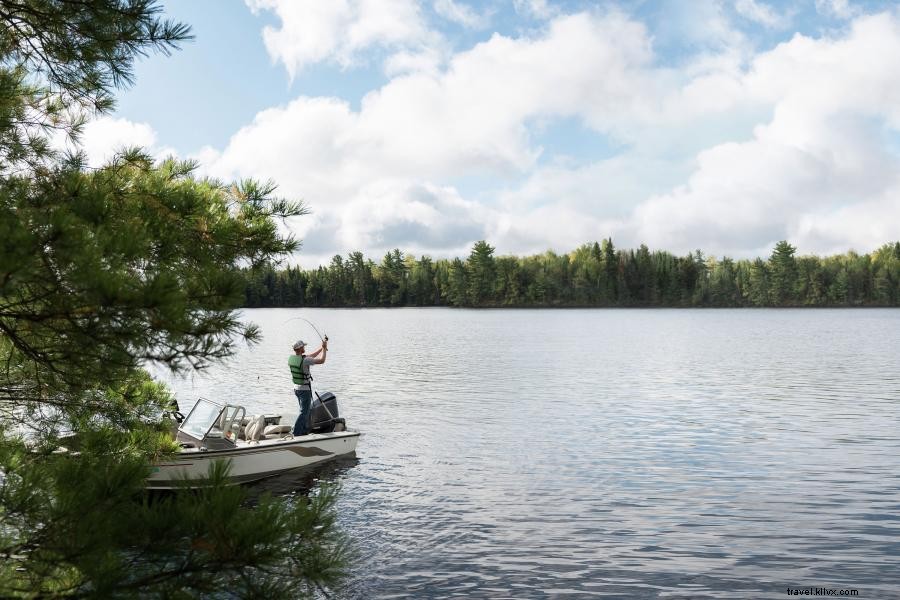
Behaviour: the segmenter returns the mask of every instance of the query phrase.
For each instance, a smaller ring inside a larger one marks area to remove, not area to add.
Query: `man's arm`
[[[324,364],[326,360],[327,352],[327,342],[323,342],[322,346],[319,349],[312,353],[306,356],[310,359],[309,360],[310,364]],[[321,357],[315,358],[320,354],[321,352]]]

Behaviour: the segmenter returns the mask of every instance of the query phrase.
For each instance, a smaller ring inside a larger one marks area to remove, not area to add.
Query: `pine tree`
[[[771,288],[770,273],[768,265],[760,259],[756,259],[752,264],[750,268],[750,272],[748,296],[751,303],[756,306],[769,306],[771,302]]]
[[[795,301],[797,284],[797,265],[794,256],[796,249],[786,241],[781,241],[776,244],[769,261],[771,277],[771,291],[772,299],[777,306],[788,305]]]
[[[378,292],[379,302],[384,305],[393,306],[403,305],[406,301],[407,279],[407,267],[403,255],[399,249],[395,249],[386,253],[378,269]]]
[[[279,235],[276,219],[304,214],[304,206],[274,196],[275,185],[247,181],[232,185],[194,177],[195,164],[171,160],[158,164],[137,149],[122,153],[107,165],[87,170],[81,156],[57,156],[48,143],[47,132],[58,129],[76,139],[85,117],[112,109],[114,89],[131,81],[133,58],[151,51],[168,52],[190,37],[187,26],[163,20],[154,0],[3,0],[0,9],[0,351],[0,597],[191,597],[222,594],[281,597],[311,595],[316,587],[337,582],[348,548],[334,527],[332,490],[298,503],[264,497],[250,508],[243,489],[226,486],[227,464],[216,467],[208,489],[152,503],[141,494],[151,463],[175,450],[158,416],[172,397],[141,368],[148,361],[177,370],[193,369],[232,354],[237,340],[258,341],[259,330],[238,320],[235,310],[247,289],[247,268],[262,283],[263,267],[297,248],[295,239]],[[77,433],[78,452],[58,453],[64,429]]]
[[[468,294],[469,302],[474,306],[479,306],[492,301],[495,276],[495,262],[493,256],[494,248],[482,240],[475,243],[467,261],[468,281]]]
[[[468,302],[469,276],[466,264],[457,257],[450,263],[449,270],[449,278],[447,292],[447,302],[456,306],[467,306]]]
[[[606,296],[610,304],[616,304],[618,301],[619,287],[618,283],[619,273],[619,261],[612,239],[608,238],[603,240],[601,249],[603,254],[603,259],[606,287]]]

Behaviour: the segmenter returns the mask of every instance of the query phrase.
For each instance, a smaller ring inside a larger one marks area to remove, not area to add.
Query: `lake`
[[[245,318],[260,325],[265,340],[227,363],[173,384],[185,413],[198,396],[245,403],[249,412],[298,412],[286,362],[297,337],[318,348],[316,332],[296,316],[307,318],[330,337],[327,364],[312,369],[316,389],[334,391],[349,427],[363,431],[355,459],[258,483],[278,494],[295,493],[324,479],[341,481],[340,524],[353,540],[360,557],[343,598],[467,597],[486,598],[751,598],[788,597],[788,588],[858,589],[861,599],[900,596],[900,309],[796,310],[665,310],[261,309],[244,311]]]

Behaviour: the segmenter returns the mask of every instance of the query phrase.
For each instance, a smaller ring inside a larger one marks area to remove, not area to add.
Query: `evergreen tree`
[[[750,269],[749,290],[749,299],[752,304],[756,306],[768,306],[771,301],[770,278],[769,268],[765,262],[760,259],[756,259],[752,264]]]
[[[479,306],[492,301],[495,278],[494,249],[484,241],[478,241],[474,245],[467,262],[468,282],[468,295],[469,301],[472,305]]]
[[[879,249],[873,257],[875,276],[874,283],[876,299],[881,304],[890,306],[897,304],[900,299],[900,242],[894,245],[887,244]]]
[[[679,275],[678,286],[681,292],[680,304],[686,306],[690,306],[695,297],[695,290],[697,289],[698,271],[698,264],[691,253],[685,257],[679,258],[678,262],[679,268]]]
[[[738,296],[735,285],[734,261],[726,257],[719,261],[712,257],[707,260],[707,267],[710,273],[709,294],[711,306],[736,306],[738,301]]]
[[[309,305],[341,306],[379,303],[386,305],[523,306],[691,306],[695,307],[868,305],[896,306],[900,297],[900,265],[898,244],[887,244],[872,254],[860,255],[852,251],[842,256],[821,258],[813,256],[793,258],[794,248],[782,244],[769,260],[735,261],[725,256],[720,260],[698,251],[680,258],[666,251],[652,251],[644,245],[635,250],[615,251],[608,239],[602,243],[585,244],[562,256],[550,251],[540,255],[518,258],[513,256],[493,257],[494,249],[485,242],[477,242],[466,261],[407,257],[399,250],[390,251],[378,268],[357,251],[345,261],[334,259],[330,265],[288,276],[292,269],[273,274],[270,268],[258,269],[255,275],[247,275],[246,293],[248,306],[289,305],[294,289],[306,290]]]
[[[658,298],[658,289],[656,281],[654,265],[648,248],[645,244],[641,244],[634,256],[636,277],[638,282],[634,287],[633,297],[642,305],[652,305],[656,303]]]
[[[709,282],[710,272],[707,259],[703,255],[702,251],[698,249],[693,256],[693,260],[695,267],[695,282],[694,293],[691,300],[691,306],[707,306],[709,303]]]
[[[847,271],[844,267],[839,267],[828,289],[828,296],[829,304],[836,305],[846,305],[850,303],[852,297],[850,285],[850,279]]]
[[[325,283],[326,293],[325,302],[327,306],[343,306],[350,296],[351,284],[348,269],[340,255],[334,255],[326,272]]]
[[[794,256],[796,249],[786,241],[781,241],[776,244],[769,261],[771,286],[770,291],[774,303],[779,306],[793,303],[797,284],[797,266]]]
[[[797,282],[796,293],[798,302],[810,306],[821,306],[827,303],[826,293],[827,287],[825,280],[824,273],[819,260],[817,257],[802,257],[796,260],[797,270]]]
[[[514,257],[498,257],[495,262],[497,277],[497,287],[498,301],[505,306],[520,306],[523,302],[523,291],[526,287],[523,272],[520,266],[519,260]]]
[[[457,306],[464,306],[468,305],[468,292],[469,288],[468,279],[468,270],[465,264],[459,258],[455,258],[450,264],[448,272],[447,299],[448,303]]]
[[[149,361],[177,371],[199,367],[232,354],[237,340],[258,341],[258,329],[240,322],[234,309],[243,299],[250,273],[259,300],[277,280],[265,266],[297,248],[296,240],[279,235],[276,220],[304,213],[303,205],[275,197],[273,185],[247,181],[232,185],[195,178],[193,163],[169,160],[159,164],[136,149],[121,154],[108,164],[87,170],[81,156],[58,157],[50,149],[46,133],[54,128],[76,138],[84,117],[111,109],[114,88],[130,82],[134,57],[153,50],[167,52],[189,37],[188,27],[163,20],[154,0],[4,0],[0,5],[0,349],[0,555],[0,597],[187,597],[231,593],[246,596],[297,596],[337,581],[347,548],[333,525],[333,494],[327,491],[310,501],[291,502],[264,497],[251,509],[241,488],[226,487],[227,465],[217,466],[208,489],[157,502],[142,500],[141,492],[152,461],[166,457],[175,449],[159,417],[172,398],[141,369]],[[78,452],[58,453],[64,429],[77,433]]]
[[[381,304],[389,306],[397,306],[405,304],[408,281],[407,265],[403,256],[399,249],[387,252],[377,270],[378,288],[378,299]]]
[[[603,256],[603,261],[606,283],[606,297],[609,303],[614,304],[618,302],[618,289],[619,261],[612,239],[610,238],[603,240],[601,248]]]
[[[347,261],[350,273],[352,292],[352,303],[358,306],[365,306],[374,301],[374,281],[372,265],[371,261],[366,261],[362,253],[357,251],[350,254]]]
[[[418,261],[409,255],[407,262],[407,267],[410,273],[409,296],[410,301],[413,305],[422,306],[435,305],[439,299],[435,292],[436,290],[434,282],[435,275],[433,262],[431,258],[426,256],[421,257]]]

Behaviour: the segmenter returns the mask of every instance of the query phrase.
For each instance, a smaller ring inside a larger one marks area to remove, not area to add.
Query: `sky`
[[[290,262],[310,268],[357,249],[377,261],[390,249],[435,257],[466,257],[475,241],[485,239],[501,255],[567,252],[584,243],[611,237],[617,247],[662,249],[681,254],[701,249],[708,255],[741,258],[768,255],[777,241],[787,239],[803,254],[863,253],[900,238],[900,8],[895,2],[840,0],[627,0],[604,2],[533,0],[163,0],[166,16],[190,24],[196,37],[171,56],[152,54],[135,64],[136,85],[119,93],[116,112],[89,123],[82,141],[92,164],[99,164],[122,146],[141,145],[160,157],[170,155],[198,160],[201,174],[228,181],[250,177],[277,182],[279,195],[304,201],[312,213],[286,224],[304,243]]]

